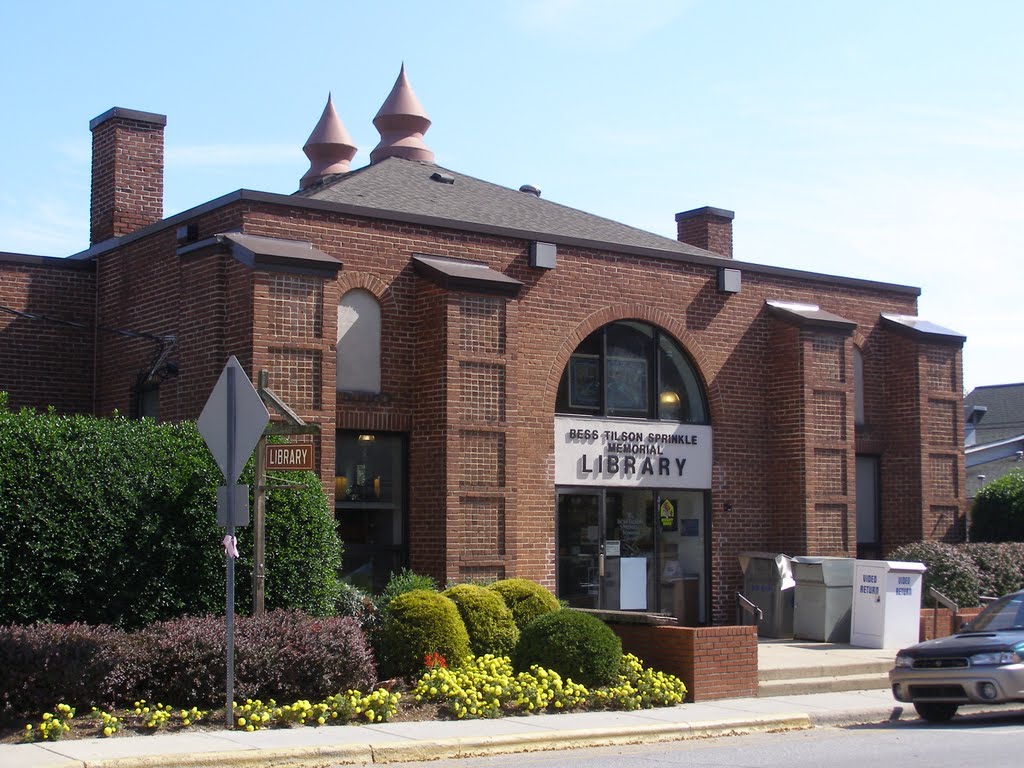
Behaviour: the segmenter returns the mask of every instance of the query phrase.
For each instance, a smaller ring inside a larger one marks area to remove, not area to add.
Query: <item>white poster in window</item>
[[[620,610],[647,610],[647,558],[630,557],[620,559]]]

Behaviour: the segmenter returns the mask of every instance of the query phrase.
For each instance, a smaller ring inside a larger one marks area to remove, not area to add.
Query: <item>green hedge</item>
[[[979,606],[980,576],[977,566],[963,548],[941,542],[917,542],[900,547],[893,552],[888,559],[896,561],[922,562],[927,566],[923,581],[923,605],[930,607],[933,603],[928,597],[928,588],[934,588],[962,607]]]
[[[458,667],[470,654],[469,636],[455,603],[440,593],[426,589],[416,589],[396,596],[390,602],[383,618],[376,645],[382,672],[388,676],[412,677],[422,672],[425,666],[425,657],[429,654],[438,654],[443,657],[447,666]]]
[[[475,656],[482,656],[489,653],[498,656],[510,655],[518,642],[520,633],[514,621],[513,615],[499,594],[480,585],[463,584],[447,588],[443,594],[451,599],[456,605],[468,632],[471,650]]]
[[[621,641],[609,627],[594,616],[570,609],[561,609],[540,616],[529,624],[522,632],[519,642],[512,656],[513,665],[517,672],[527,671],[535,664],[554,670],[563,677],[590,687],[611,685],[621,672],[623,655]]]
[[[45,621],[102,624],[130,628],[186,614],[223,613],[225,588],[223,529],[216,524],[216,487],[224,482],[193,422],[160,425],[148,420],[106,419],[9,410],[0,392],[0,623]],[[265,591],[267,608],[286,607],[323,615],[331,614],[337,596],[341,549],[324,492],[313,473],[289,473],[288,481],[303,483],[300,490],[270,491],[267,501],[267,576]],[[236,568],[237,607],[244,612],[251,604],[252,535],[249,527],[238,529],[240,559]],[[251,483],[251,469],[239,481]]]
[[[1024,470],[1014,470],[984,486],[977,494],[972,508],[970,537],[973,542],[1024,542]]]
[[[953,545],[939,542],[917,542],[899,548],[892,553],[890,559],[923,562],[928,568],[924,575],[924,604],[929,607],[932,603],[927,597],[927,588],[934,587],[962,607],[978,606],[980,596],[995,597],[1024,588],[1024,543],[1011,542],[997,543],[970,543]]]
[[[540,584],[521,578],[511,578],[493,582],[487,588],[498,593],[511,611],[516,625],[520,632],[540,616],[560,610],[561,606],[552,593]]]

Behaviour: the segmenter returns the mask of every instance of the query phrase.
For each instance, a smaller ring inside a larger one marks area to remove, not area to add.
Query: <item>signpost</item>
[[[282,420],[271,423],[265,430],[258,444],[255,461],[253,533],[254,551],[253,592],[253,612],[257,617],[264,614],[265,557],[265,514],[267,483],[267,469],[286,470],[314,469],[314,450],[311,444],[267,445],[266,435],[318,435],[320,430],[317,424],[308,425],[283,402],[269,387],[269,373],[262,369],[259,374],[257,391],[266,406],[273,409]],[[293,488],[298,486],[278,483],[274,488]]]
[[[248,486],[237,486],[237,481],[254,447],[261,437],[270,419],[267,409],[236,358],[232,356],[225,366],[198,420],[198,428],[225,479],[225,486],[218,489],[218,521],[226,527],[225,545],[227,572],[226,623],[227,663],[226,719],[228,729],[233,727],[234,662],[234,561],[238,551],[234,548],[236,526],[249,525]]]

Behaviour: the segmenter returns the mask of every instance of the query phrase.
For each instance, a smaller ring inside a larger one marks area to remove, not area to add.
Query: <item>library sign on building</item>
[[[588,485],[645,488],[671,488],[710,489],[711,483],[712,428],[705,425],[689,425],[666,422],[580,419],[555,417],[555,455],[556,485]]]

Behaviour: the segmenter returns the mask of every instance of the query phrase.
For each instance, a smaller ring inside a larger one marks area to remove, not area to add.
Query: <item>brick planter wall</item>
[[[962,608],[955,616],[946,608],[934,609],[922,607],[920,615],[920,640],[924,641],[947,636],[953,634],[960,624],[977,616],[982,607]]]
[[[608,623],[622,641],[624,652],[636,654],[646,666],[675,675],[683,680],[687,687],[687,701],[703,701],[756,696],[758,681],[757,635],[755,626],[725,626],[703,627],[654,626]]]

